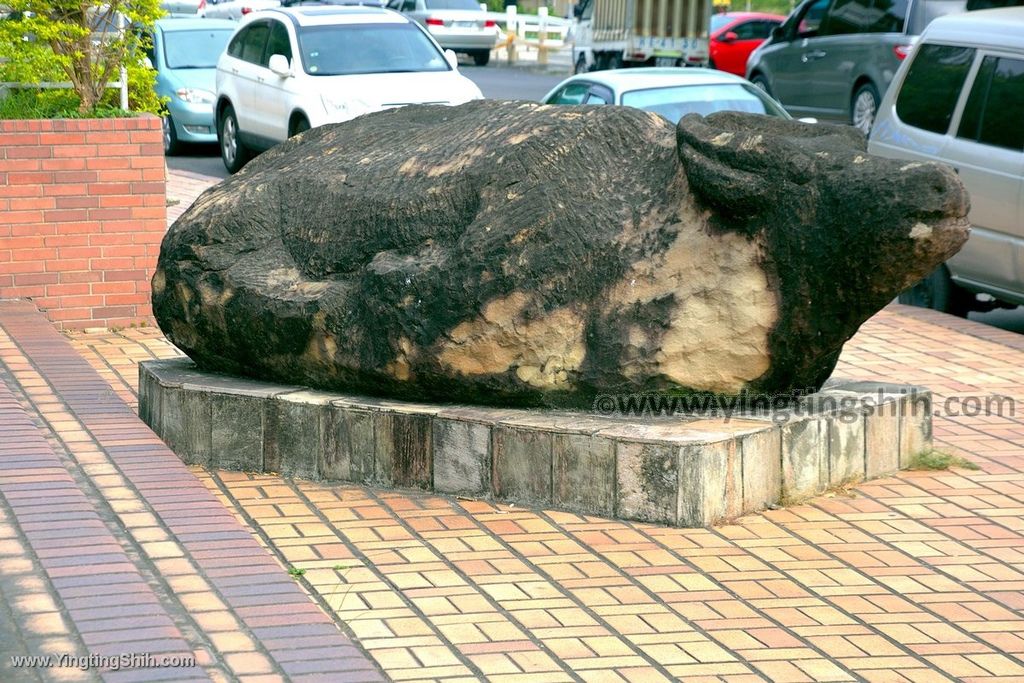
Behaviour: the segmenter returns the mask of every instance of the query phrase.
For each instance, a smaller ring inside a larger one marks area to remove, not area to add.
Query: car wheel
[[[228,172],[233,174],[239,171],[251,159],[251,152],[242,142],[239,136],[239,130],[235,113],[232,106],[227,105],[221,115],[218,129],[222,160]]]
[[[613,53],[603,53],[597,57],[597,70],[601,71],[608,70],[612,70],[624,68],[624,63],[621,57],[621,55]]]
[[[962,317],[966,317],[969,312],[974,308],[975,297],[972,293],[953,282],[946,266],[942,265],[928,276],[900,294],[897,300],[901,303],[926,308]]]
[[[473,53],[474,62],[476,66],[485,66],[489,63],[491,55],[489,50],[480,50]]]
[[[751,83],[770,96],[772,95],[770,87],[767,78],[761,74],[755,74],[751,79]]]
[[[305,116],[300,116],[293,121],[289,135],[289,137],[292,137],[310,129],[310,124],[308,120]]]
[[[574,74],[580,74],[588,72],[587,65],[585,55],[580,54],[574,66]]]
[[[866,135],[870,133],[880,102],[880,98],[877,90],[872,83],[864,83],[855,91],[851,103],[851,124]]]
[[[167,114],[162,119],[163,145],[165,156],[174,156],[181,152],[181,144],[177,138],[176,127],[171,115]]]

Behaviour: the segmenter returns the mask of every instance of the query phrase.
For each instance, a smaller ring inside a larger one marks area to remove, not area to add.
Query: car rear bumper
[[[483,49],[489,50],[494,48],[497,41],[497,33],[492,29],[478,30],[438,27],[430,26],[430,33],[441,46],[445,49],[461,50],[470,49],[474,50]]]

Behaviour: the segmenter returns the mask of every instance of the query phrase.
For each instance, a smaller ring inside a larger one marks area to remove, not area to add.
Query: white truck
[[[573,64],[576,73],[630,66],[703,66],[708,62],[709,48],[708,37],[712,7],[712,0],[581,0],[574,8],[576,23],[573,28]]]

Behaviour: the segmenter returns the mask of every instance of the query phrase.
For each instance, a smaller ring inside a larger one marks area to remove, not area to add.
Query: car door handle
[[[262,83],[266,81],[265,80],[264,77],[260,76],[257,77],[258,82]]]
[[[809,52],[804,53],[801,57],[801,61],[805,63],[817,60],[826,56],[827,52],[820,50],[814,50]]]

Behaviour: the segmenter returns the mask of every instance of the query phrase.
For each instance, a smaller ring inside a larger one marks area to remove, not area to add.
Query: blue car
[[[152,49],[147,56],[157,72],[156,91],[158,96],[168,98],[163,124],[164,154],[173,155],[179,152],[182,143],[217,143],[217,138],[214,117],[215,65],[237,26],[235,21],[207,19],[172,18],[155,21]]]

